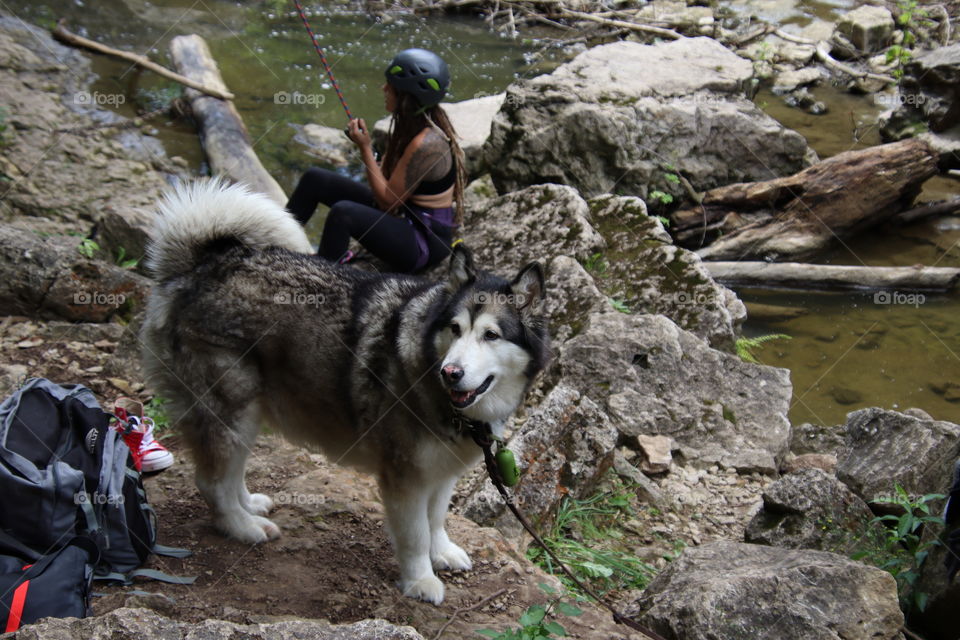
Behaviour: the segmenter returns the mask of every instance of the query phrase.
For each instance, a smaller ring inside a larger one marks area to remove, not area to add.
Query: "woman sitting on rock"
[[[304,226],[320,202],[330,207],[317,253],[328,260],[345,263],[354,257],[348,246],[351,237],[398,272],[415,272],[434,265],[448,256],[454,230],[460,223],[463,209],[462,198],[465,173],[462,153],[456,140],[456,134],[445,112],[439,105],[449,84],[449,71],[445,62],[434,53],[421,49],[409,49],[398,53],[386,70],[386,82],[383,86],[386,110],[392,114],[391,129],[382,163],[376,161],[368,128],[362,119],[352,119],[348,126],[348,137],[359,147],[370,187],[327,170],[314,168],[307,171],[300,180],[286,206]]]

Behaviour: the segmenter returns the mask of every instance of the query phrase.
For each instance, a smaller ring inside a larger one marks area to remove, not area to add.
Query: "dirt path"
[[[528,605],[547,602],[537,583],[557,584],[515,551],[496,530],[479,526],[458,516],[451,516],[450,534],[473,556],[474,570],[464,573],[441,573],[448,592],[440,608],[403,597],[394,585],[400,576],[386,533],[374,483],[367,477],[332,465],[275,437],[263,436],[251,457],[248,481],[251,491],[267,492],[278,503],[270,517],[284,530],[280,540],[257,546],[229,540],[214,530],[205,505],[193,485],[191,465],[174,437],[165,441],[179,458],[174,467],[146,481],[148,496],[159,516],[161,543],[191,549],[195,555],[185,560],[154,558],[149,565],[174,574],[198,576],[195,586],[182,586],[139,580],[134,588],[105,587],[106,596],[94,602],[97,615],[121,606],[148,606],[174,619],[191,622],[212,618],[248,623],[295,618],[324,618],[339,624],[373,617],[415,627],[426,638],[432,638],[457,608],[470,606],[503,588],[506,592],[476,611],[464,613],[444,633],[443,638],[477,637],[475,629],[513,627]],[[559,620],[576,638],[631,638],[600,612],[586,604],[579,605],[587,612],[580,618]],[[132,588],[160,595],[130,595]]]

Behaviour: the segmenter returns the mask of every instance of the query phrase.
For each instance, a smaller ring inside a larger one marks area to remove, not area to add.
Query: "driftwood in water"
[[[960,269],[956,268],[917,266],[913,267],[879,267],[811,264],[803,263],[775,263],[748,261],[726,262],[712,262],[704,261],[704,265],[713,278],[725,285],[734,287],[812,290],[830,291],[834,290],[899,291],[949,291],[955,287],[960,276]]]
[[[233,103],[210,97],[192,89],[187,89],[186,95],[190,102],[192,111],[201,125],[201,140],[213,173],[224,175],[235,181],[245,183],[253,190],[266,194],[283,206],[288,201],[281,187],[263,167],[252,147],[247,129]],[[174,37],[170,45],[172,56],[178,71],[205,86],[210,86],[227,91],[224,82],[204,40],[198,34]]]
[[[932,203],[927,203],[906,211],[897,214],[890,222],[897,225],[904,225],[909,224],[932,217],[949,215],[954,213],[960,211],[960,196],[950,200]]]
[[[673,213],[671,229],[680,245],[694,249],[706,260],[758,259],[782,261],[808,259],[839,240],[882,222],[911,205],[926,180],[937,173],[938,155],[922,140],[912,139],[862,150],[845,152],[814,165],[794,175],[762,182],[734,184],[707,191],[700,205]]]
[[[227,91],[223,91],[216,87],[209,87],[167,69],[143,56],[120,50],[77,35],[66,29],[62,20],[52,32],[52,36],[63,43],[123,59],[187,86],[224,100],[232,100],[235,96]]]

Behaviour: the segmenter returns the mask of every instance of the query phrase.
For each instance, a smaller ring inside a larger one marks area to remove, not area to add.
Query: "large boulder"
[[[887,8],[880,6],[862,5],[845,14],[838,23],[837,31],[845,37],[861,53],[872,54],[880,51],[890,45],[895,25],[892,14]]]
[[[610,415],[623,435],[658,434],[672,437],[677,442],[683,461],[703,466],[715,464],[745,472],[775,473],[790,441],[790,424],[787,418],[792,389],[788,370],[747,363],[736,356],[710,348],[704,341],[661,315],[603,313],[591,315],[588,329],[564,343],[559,361],[562,383],[576,389],[599,404]]]
[[[159,640],[184,640],[201,638],[208,640],[279,640],[302,638],[314,640],[423,640],[423,636],[412,627],[395,625],[380,619],[369,619],[349,624],[332,624],[324,620],[293,620],[252,624],[238,624],[226,621],[210,619],[195,623],[179,622],[161,615],[149,609],[137,608],[119,608],[104,615],[85,619],[69,618],[48,618],[24,627],[10,636],[11,640],[68,640],[74,638],[88,638],[92,640],[138,640],[144,638]]]
[[[722,541],[688,549],[650,584],[636,603],[642,622],[669,640],[740,640],[744,638],[775,638],[782,640],[900,640],[904,619],[898,605],[896,582],[889,573],[828,552],[787,549]]]
[[[470,99],[454,103],[442,103],[441,106],[447,114],[454,129],[458,135],[458,143],[464,152],[468,173],[474,179],[487,171],[483,160],[482,149],[490,134],[492,120],[503,104],[506,98],[506,93],[492,95],[483,95]],[[377,121],[374,126],[373,136],[376,144],[383,150],[389,132],[390,118],[386,117]]]
[[[899,485],[909,494],[918,496],[941,491],[945,481],[951,477],[952,466],[960,455],[960,426],[949,422],[932,420],[874,407],[853,412],[847,416],[845,446],[838,456],[837,476],[855,493],[867,502],[894,495],[894,486]],[[875,503],[875,509],[891,510],[882,503]]]
[[[474,250],[476,261],[487,269],[504,273],[511,273],[532,260],[544,260],[555,255],[566,255],[583,262],[604,248],[604,239],[591,227],[589,207],[574,189],[563,185],[546,184],[485,201],[470,211],[464,231],[464,242]]]
[[[874,516],[867,504],[833,476],[819,469],[809,468],[786,475],[763,491],[763,509],[750,521],[745,533],[745,541],[781,547],[829,551],[848,556],[883,538],[878,530],[874,538],[867,537]]]
[[[752,64],[709,38],[689,38],[653,45],[622,41],[592,48],[549,74],[511,84],[501,110],[494,119],[483,157],[501,194],[535,183],[553,182],[573,185],[588,197],[608,193],[625,193],[646,198],[653,188],[685,197],[679,185],[667,178],[667,173],[681,172],[698,191],[735,182],[763,180],[798,172],[813,157],[803,137],[767,116],[744,95],[753,75]]]
[[[904,74],[900,81],[897,99],[898,107],[888,116],[880,131],[886,139],[896,139],[913,134],[927,126],[934,132],[943,132],[955,126],[960,120],[960,42],[922,54],[904,65]]]
[[[731,349],[747,312],[732,291],[716,283],[695,254],[672,244],[658,219],[648,216],[642,199],[607,195],[585,201],[569,186],[547,184],[531,186],[499,197],[486,199],[471,208],[464,235],[466,243],[473,248],[480,264],[502,273],[512,273],[531,260],[539,260],[547,267],[551,320],[558,331],[558,343],[579,332],[591,312],[612,309],[607,299],[616,300],[620,308],[634,312],[662,314],[719,348]],[[570,257],[588,269],[573,267]],[[552,261],[563,255],[569,260]],[[556,291],[560,295],[550,301]]]
[[[48,31],[28,25],[17,18],[0,15],[0,92],[4,97],[6,116],[0,171],[4,176],[4,195],[0,200],[0,217],[21,228],[49,235],[70,234],[86,236],[97,222],[105,231],[97,240],[115,256],[122,246],[127,257],[140,258],[145,232],[142,210],[152,207],[161,192],[167,188],[167,177],[183,173],[183,168],[166,157],[161,143],[135,129],[104,127],[100,124],[127,124],[125,119],[99,105],[125,101],[125,94],[102,94],[91,87],[94,77],[88,56],[53,40]],[[113,232],[126,226],[135,231],[131,234]]]
[[[746,316],[746,308],[733,292],[715,281],[696,254],[674,245],[658,219],[647,215],[645,203],[637,197],[605,195],[588,200],[591,222],[606,242],[606,249],[596,262],[598,284],[607,295],[635,312],[666,315],[678,325],[706,340],[714,347],[731,350]]]
[[[588,497],[607,470],[613,465],[618,432],[596,403],[571,388],[560,385],[554,389],[538,407],[534,409],[506,444],[514,453],[522,473],[520,481],[511,491],[514,500],[540,531],[546,531],[560,500],[565,496],[576,499]],[[522,544],[525,532],[507,507],[485,473],[460,509],[463,515],[483,525],[495,526],[506,535]]]

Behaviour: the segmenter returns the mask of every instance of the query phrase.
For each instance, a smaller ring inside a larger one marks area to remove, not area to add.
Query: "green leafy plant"
[[[559,507],[553,526],[544,538],[545,544],[575,575],[593,588],[605,591],[616,589],[643,589],[656,573],[656,569],[633,555],[617,548],[617,542],[625,537],[618,524],[634,515],[630,505],[631,491],[620,482],[611,490],[602,492],[583,500],[564,498]],[[529,558],[550,573],[557,575],[571,591],[576,592],[578,588],[540,547],[532,547],[528,552]]]
[[[78,252],[85,257],[89,258],[93,258],[94,255],[102,249],[97,242],[90,238],[84,238],[77,247]]]
[[[661,223],[664,227],[668,227],[671,225],[671,221],[668,217],[662,216],[656,216],[656,217]]]
[[[119,266],[125,269],[131,269],[137,266],[139,262],[139,258],[131,258],[127,257],[125,247],[118,247],[115,263]]]
[[[913,55],[912,50],[917,40],[917,29],[921,26],[929,26],[933,23],[928,19],[929,15],[928,10],[918,7],[918,0],[901,0],[897,5],[900,10],[897,22],[901,29],[903,36],[901,43],[893,45],[886,52],[886,64],[896,63],[896,67],[891,74],[898,80],[904,75],[903,67],[911,60]]]
[[[500,631],[489,629],[479,630],[475,633],[497,640],[533,640],[548,639],[554,637],[565,637],[567,633],[563,626],[555,619],[557,613],[570,617],[575,617],[582,614],[582,610],[570,603],[563,600],[559,597],[554,597],[547,605],[532,605],[522,614],[518,621],[521,626],[517,628]],[[540,583],[539,588],[552,597],[556,595],[556,589],[544,583]]]
[[[937,536],[923,536],[925,526],[944,527],[943,517],[931,514],[931,503],[946,498],[941,494],[929,494],[917,497],[910,495],[897,483],[892,496],[877,498],[874,503],[897,505],[903,512],[900,516],[886,515],[875,518],[872,522],[886,525],[886,538],[879,549],[854,554],[853,559],[866,560],[892,574],[897,582],[902,607],[907,610],[911,605],[921,612],[925,609],[929,595],[916,589],[916,582],[920,575],[920,570],[931,549],[941,544]]]
[[[610,303],[616,311],[627,314],[631,313],[630,309],[623,300],[615,298],[609,298]]]
[[[608,264],[602,253],[598,252],[591,255],[584,264],[585,269],[592,274],[597,275],[602,275],[606,272],[609,265]]]
[[[655,189],[655,190],[650,191],[649,196],[651,199],[656,201],[663,205],[668,205],[672,203],[674,199],[672,195],[664,191]]]
[[[157,439],[162,439],[169,436],[169,419],[166,407],[168,400],[160,396],[153,396],[144,406],[144,415],[152,420],[154,424],[154,434]]]
[[[743,337],[736,340],[735,347],[737,355],[743,360],[747,362],[758,364],[759,362],[755,354],[756,351],[762,348],[768,343],[775,340],[789,340],[793,338],[786,334],[768,334],[751,338]]]

